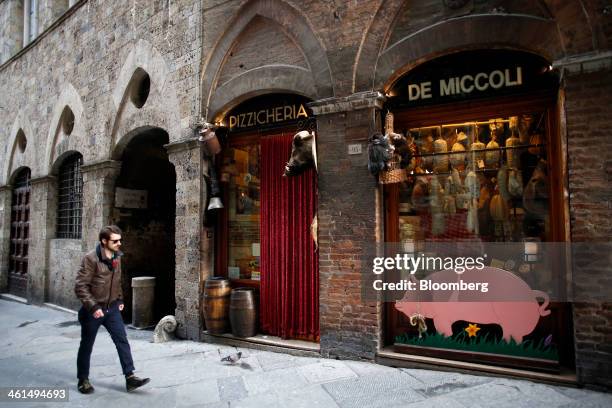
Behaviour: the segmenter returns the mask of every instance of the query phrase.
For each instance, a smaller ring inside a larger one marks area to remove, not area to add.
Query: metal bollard
[[[155,325],[153,312],[154,306],[155,277],[144,276],[132,278],[132,286],[133,290],[132,301],[132,326],[136,328],[145,328]]]

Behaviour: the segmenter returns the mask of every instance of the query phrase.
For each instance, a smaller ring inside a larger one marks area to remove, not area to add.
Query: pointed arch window
[[[57,238],[74,239],[80,239],[82,235],[82,212],[83,190],[83,182],[81,168],[83,162],[83,158],[81,154],[75,153],[64,160],[59,169],[58,184],[57,237]]]

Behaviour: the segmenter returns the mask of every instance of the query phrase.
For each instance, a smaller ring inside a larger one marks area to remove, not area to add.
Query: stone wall
[[[202,172],[201,145],[194,139],[189,141],[167,145],[169,160],[174,164],[176,171],[176,221],[175,225],[176,267],[175,281],[176,311],[176,316],[180,324],[176,331],[181,337],[196,340],[200,339],[201,324],[200,319],[200,236],[202,221],[200,209],[202,205],[201,176]]]
[[[0,161],[2,169],[0,185],[5,185],[18,166],[31,167],[33,179],[48,176],[67,153],[78,150],[84,158],[83,240],[68,242],[54,239],[55,214],[47,199],[53,195],[56,187],[52,184],[36,187],[31,221],[30,266],[32,302],[50,301],[68,307],[76,307],[72,286],[81,256],[95,245],[99,228],[111,220],[117,166],[108,161],[115,154],[120,161],[122,150],[141,128],[159,127],[167,131],[172,143],[193,135],[192,126],[198,113],[198,84],[199,80],[201,11],[199,0],[185,0],[169,2],[81,1],[74,6],[57,27],[44,31],[51,26],[67,2],[51,0],[39,2],[39,37],[16,59],[0,66]],[[151,76],[151,92],[142,110],[135,108],[126,93],[133,73],[138,68],[144,69]],[[9,225],[2,221],[0,235],[0,276],[6,286]],[[60,115],[66,105],[75,113],[75,126],[71,135],[63,134],[59,125]],[[3,62],[9,57],[4,50],[12,37],[6,30],[14,30],[19,21],[13,21],[0,32]],[[28,142],[24,154],[14,147],[18,131],[24,132]],[[6,0],[0,3],[0,19],[15,19],[6,10],[17,2]],[[9,218],[10,194],[9,190],[1,195],[9,200],[4,206],[0,205],[0,220]],[[196,235],[194,251],[199,257],[199,231],[192,228],[188,233]],[[8,53],[12,55],[17,50],[14,46]],[[199,266],[198,256],[192,265]],[[177,269],[186,267],[184,261]]]
[[[6,0],[0,3],[0,64],[2,64],[15,54],[22,48],[23,40],[23,1],[17,0]]]
[[[31,180],[30,205],[29,215],[30,219],[28,258],[28,278],[27,299],[35,303],[42,303],[46,301],[49,283],[55,280],[55,276],[49,275],[48,270],[49,263],[48,252],[48,240],[55,235],[56,185],[57,181],[52,175]]]
[[[80,267],[81,260],[85,253],[83,249],[81,240],[65,239],[51,239],[49,242],[49,259],[54,261],[49,263],[49,276],[55,277],[48,282],[48,292],[47,301],[54,304],[60,305],[77,311],[81,304],[74,294],[74,278]]]
[[[39,20],[38,25],[38,29],[39,33],[42,32],[52,24],[63,14],[68,10],[69,6],[68,0],[38,0],[38,18]]]

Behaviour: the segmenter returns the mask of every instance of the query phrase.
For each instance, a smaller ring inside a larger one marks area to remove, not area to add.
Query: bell
[[[213,210],[220,209],[224,208],[224,207],[220,198],[218,197],[211,197],[207,210]]]

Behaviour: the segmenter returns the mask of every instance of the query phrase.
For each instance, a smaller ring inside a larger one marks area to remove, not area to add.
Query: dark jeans
[[[124,324],[117,303],[113,303],[109,309],[102,309],[104,313],[103,317],[97,319],[83,307],[79,310],[78,315],[79,321],[81,325],[81,340],[77,358],[77,378],[82,379],[89,377],[90,359],[93,347],[98,330],[101,324],[105,327],[109,333],[116,347],[124,375],[128,375],[135,370]]]

